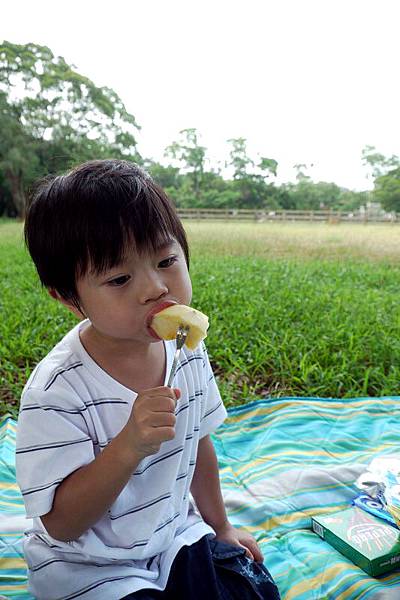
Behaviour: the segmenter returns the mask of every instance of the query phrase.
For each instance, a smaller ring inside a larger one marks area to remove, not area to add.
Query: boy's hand
[[[226,543],[239,546],[245,548],[247,557],[257,562],[263,562],[264,558],[262,553],[254,537],[249,533],[243,530],[237,529],[227,522],[223,527],[216,532],[216,538]]]
[[[143,458],[146,456],[157,453],[162,443],[162,442],[173,439],[175,435],[175,425],[176,421],[175,412],[176,401],[180,396],[180,390],[176,388],[172,388],[165,386],[161,386],[140,392],[135,401],[126,427],[129,431],[129,439],[131,440],[132,448],[139,457]]]

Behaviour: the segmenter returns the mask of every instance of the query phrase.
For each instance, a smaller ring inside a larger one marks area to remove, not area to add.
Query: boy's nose
[[[168,288],[166,284],[161,277],[156,274],[150,275],[144,278],[140,292],[141,296],[141,301],[145,303],[160,299],[161,298],[168,293]]]

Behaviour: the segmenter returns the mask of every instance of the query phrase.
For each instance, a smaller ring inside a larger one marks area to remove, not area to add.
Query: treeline
[[[144,161],[146,166],[153,176],[167,191],[178,207],[208,208],[291,209],[308,210],[331,209],[354,210],[372,200],[371,192],[356,192],[340,187],[334,183],[322,182],[314,183],[307,173],[307,166],[303,164],[294,165],[297,173],[297,182],[278,185],[274,182],[278,168],[278,162],[272,158],[260,157],[256,162],[248,155],[245,138],[228,139],[230,147],[229,155],[224,165],[224,170],[232,173],[230,178],[222,175],[220,170],[206,170],[206,149],[198,144],[199,135],[196,129],[187,129],[180,132],[180,139],[166,149],[165,156],[175,161],[177,166],[165,166],[149,161]]]
[[[374,177],[375,187],[374,192],[355,192],[327,182],[313,182],[307,173],[306,165],[296,164],[297,183],[275,184],[279,165],[275,159],[263,156],[253,159],[248,153],[245,138],[228,139],[229,149],[224,166],[217,168],[210,168],[206,148],[200,144],[200,133],[194,128],[182,130],[177,140],[165,149],[165,164],[161,164],[141,156],[138,150],[136,136],[140,128],[133,115],[128,112],[119,96],[110,88],[97,86],[88,78],[80,74],[61,57],[55,57],[49,48],[35,44],[17,45],[4,41],[0,46],[0,215],[23,217],[28,193],[37,179],[47,175],[60,173],[83,161],[95,158],[118,157],[141,163],[167,191],[179,207],[292,209],[315,210],[319,208],[353,210],[372,201],[378,201],[388,211],[400,211],[400,162],[397,156],[386,157],[376,152],[375,147],[366,147],[361,158]]]

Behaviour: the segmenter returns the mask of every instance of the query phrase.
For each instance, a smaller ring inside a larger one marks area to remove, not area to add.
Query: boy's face
[[[178,242],[172,240],[154,252],[138,254],[134,248],[130,249],[122,263],[100,275],[89,272],[77,280],[77,290],[82,309],[96,331],[106,338],[140,344],[147,344],[155,341],[148,329],[147,316],[156,306],[168,301],[184,304],[190,304],[192,293],[191,283],[183,251]]]

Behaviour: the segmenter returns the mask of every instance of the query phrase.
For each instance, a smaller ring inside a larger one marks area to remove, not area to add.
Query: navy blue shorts
[[[244,549],[218,541],[211,535],[207,535],[192,545],[181,548],[173,563],[165,591],[157,591],[149,589],[144,589],[126,596],[121,600],[280,600],[279,592],[270,574],[263,564],[257,563],[247,558]]]

